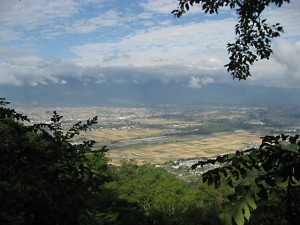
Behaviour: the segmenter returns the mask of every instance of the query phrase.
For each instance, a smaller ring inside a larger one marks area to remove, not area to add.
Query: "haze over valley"
[[[38,123],[50,121],[53,110],[63,116],[62,123],[65,129],[79,121],[84,121],[98,115],[98,123],[92,127],[91,131],[83,132],[76,141],[93,140],[97,141],[95,148],[100,148],[105,145],[109,148],[108,157],[112,158],[112,163],[118,164],[120,159],[135,159],[139,162],[163,163],[180,159],[187,159],[203,157],[211,157],[241,149],[255,147],[260,144],[262,136],[284,133],[296,133],[300,131],[300,107],[284,107],[218,106],[199,106],[155,105],[128,107],[66,107],[24,106],[16,105],[16,110],[28,116],[33,123]]]

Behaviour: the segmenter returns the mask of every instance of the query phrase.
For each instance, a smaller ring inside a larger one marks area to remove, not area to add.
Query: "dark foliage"
[[[296,225],[300,219],[299,215],[300,173],[300,142],[299,135],[292,136],[283,134],[276,136],[265,136],[259,148],[254,148],[244,151],[238,151],[233,154],[228,154],[204,161],[200,161],[192,166],[191,169],[208,164],[213,164],[217,163],[221,166],[203,174],[203,181],[209,184],[214,184],[215,187],[219,187],[223,178],[225,179],[227,185],[234,188],[234,194],[227,196],[230,202],[225,208],[223,212],[223,218],[228,224],[232,224],[232,217],[236,224],[244,224],[244,218],[250,220],[250,212],[260,207],[258,211],[254,211],[254,221],[266,224],[291,224]],[[274,215],[274,208],[278,209]]]
[[[31,125],[27,117],[15,112],[15,110],[6,107],[8,103],[4,99],[0,99],[0,199],[1,203],[0,208],[0,224],[43,224],[47,225],[60,224],[68,225],[85,224],[92,216],[93,207],[90,203],[96,194],[100,193],[101,187],[109,178],[105,171],[106,160],[104,156],[105,148],[98,151],[98,160],[104,161],[101,171],[97,171],[89,165],[89,159],[85,156],[90,150],[93,145],[94,141],[88,141],[81,144],[71,144],[71,138],[82,130],[86,130],[90,126],[95,123],[97,118],[93,118],[85,123],[80,122],[76,124],[68,131],[64,134],[60,122],[61,116],[54,112],[50,123],[37,124]]]

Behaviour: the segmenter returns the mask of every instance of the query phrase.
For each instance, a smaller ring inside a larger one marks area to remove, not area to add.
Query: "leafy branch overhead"
[[[238,18],[238,22],[235,27],[236,39],[234,43],[228,43],[227,47],[229,55],[229,63],[225,65],[228,72],[230,72],[234,79],[244,80],[251,75],[250,70],[250,66],[256,61],[260,59],[268,59],[273,52],[271,46],[271,42],[273,38],[278,37],[283,33],[283,28],[279,23],[273,24],[268,24],[266,19],[261,19],[261,14],[266,8],[272,4],[281,7],[283,3],[289,3],[291,0],[212,0],[178,0],[178,8],[172,11],[174,17],[180,17],[185,13],[195,4],[202,4],[202,9],[205,13],[214,14],[218,14],[218,10],[223,7],[230,7],[230,9],[235,9]]]

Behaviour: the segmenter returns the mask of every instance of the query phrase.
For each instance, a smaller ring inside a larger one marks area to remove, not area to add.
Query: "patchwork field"
[[[288,133],[295,133],[300,131],[299,109],[293,108],[289,109],[285,108],[249,107],[204,107],[190,107],[166,105],[160,105],[156,106],[131,108],[111,107],[104,107],[54,108],[58,113],[63,116],[62,125],[66,130],[79,121],[86,121],[87,118],[92,118],[98,114],[98,123],[93,126],[91,131],[83,132],[73,141],[78,142],[86,140],[96,140],[95,148],[100,148],[105,145],[110,149],[106,155],[112,159],[112,164],[119,164],[121,159],[135,159],[139,162],[162,163],[173,160],[206,157],[211,157],[258,145],[261,141],[261,137],[269,134]],[[29,117],[32,122],[36,123],[49,121],[51,117],[53,109],[42,107],[21,107],[18,111],[22,112]]]
[[[92,132],[90,137],[99,142],[99,144],[107,144],[109,149],[107,156],[112,159],[112,164],[118,165],[122,159],[134,159],[138,162],[141,163],[145,161],[152,163],[162,163],[173,160],[185,158],[210,157],[235,151],[236,150],[260,144],[262,135],[258,133],[253,133],[246,131],[240,131],[232,133],[219,133],[206,137],[188,140],[163,140],[151,141],[143,143],[135,143],[134,140],[141,140],[141,135],[144,138],[163,134],[163,130],[151,130],[129,131],[118,131],[96,131]],[[109,145],[108,142],[114,143],[115,142],[122,143],[130,140],[134,143],[129,142],[128,145],[114,147],[113,144]]]

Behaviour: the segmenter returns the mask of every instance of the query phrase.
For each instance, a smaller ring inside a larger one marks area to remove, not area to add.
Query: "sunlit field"
[[[261,142],[261,134],[257,133],[253,133],[246,131],[237,131],[233,133],[219,133],[209,136],[186,140],[178,139],[166,140],[156,139],[155,137],[163,134],[163,130],[149,130],[130,131],[124,130],[90,131],[86,136],[97,141],[99,146],[102,144],[107,146],[110,149],[106,155],[111,159],[112,164],[118,165],[122,159],[134,159],[138,162],[162,163],[173,160],[187,158],[212,157],[214,156],[231,152],[258,144]],[[114,142],[116,142],[121,143],[128,143],[128,145],[115,147]],[[151,140],[149,142],[141,143],[137,141],[143,139]],[[154,140],[151,139],[152,136]]]
[[[261,143],[261,137],[270,134],[296,132],[300,126],[294,110],[269,109],[265,108],[251,107],[246,108],[242,107],[210,107],[198,109],[171,108],[161,106],[156,108],[85,108],[60,108],[56,110],[63,115],[63,126],[66,130],[78,121],[98,115],[98,123],[91,127],[91,131],[81,132],[74,141],[79,143],[86,140],[96,140],[95,148],[101,148],[106,145],[109,150],[106,155],[111,159],[112,164],[118,165],[122,159],[134,159],[138,162],[162,163],[179,159],[185,159],[205,157],[212,157],[234,151],[255,146]],[[51,110],[46,108],[34,108],[35,112],[27,109],[23,109],[24,113],[29,115],[30,118],[47,121],[51,115]],[[289,113],[292,115],[287,119],[284,116]]]

